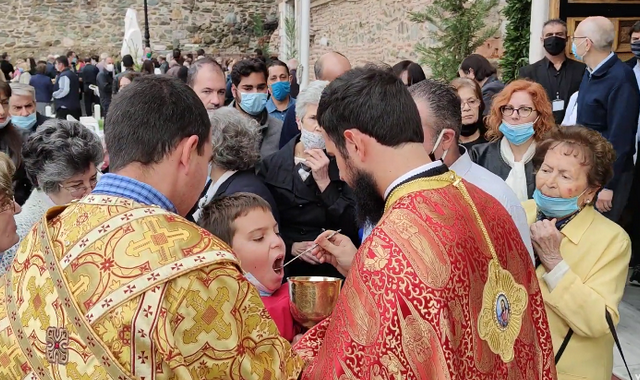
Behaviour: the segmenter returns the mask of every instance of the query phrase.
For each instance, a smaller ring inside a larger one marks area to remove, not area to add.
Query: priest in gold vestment
[[[34,379],[89,380],[118,379],[297,379],[303,364],[283,338],[261,302],[258,292],[245,278],[231,249],[217,238],[181,217],[195,204],[205,183],[211,154],[211,126],[206,110],[193,91],[177,79],[149,76],[122,90],[113,102],[107,119],[106,142],[110,154],[112,174],[104,175],[90,196],[68,206],[53,208],[33,228],[20,247],[9,272],[0,281],[0,380]]]
[[[317,114],[329,153],[336,156],[342,178],[354,189],[361,221],[375,221],[377,225],[355,255],[337,304],[331,316],[307,332],[294,348],[307,362],[302,379],[415,380],[473,379],[556,379],[552,345],[543,302],[529,255],[509,214],[497,200],[457,176],[423,149],[423,133],[417,108],[403,84],[389,72],[373,68],[357,68],[332,82],[324,91]],[[333,249],[324,242],[336,266],[345,272],[344,258],[334,252],[352,249],[339,235],[332,240]]]

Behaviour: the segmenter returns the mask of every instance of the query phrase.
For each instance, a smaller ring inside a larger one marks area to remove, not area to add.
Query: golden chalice
[[[342,282],[340,278],[315,276],[309,277],[298,276],[288,278],[290,299],[289,304],[293,318],[304,327],[310,328],[329,316],[332,312],[337,302]]]

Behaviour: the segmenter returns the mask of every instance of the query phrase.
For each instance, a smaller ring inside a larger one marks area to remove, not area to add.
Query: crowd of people
[[[314,61],[315,80],[300,90],[296,80],[296,63],[256,56],[223,63],[198,51],[195,57],[175,50],[170,60],[147,49],[140,63],[125,55],[118,73],[112,56],[92,57],[79,64],[74,52],[18,70],[4,54],[0,66],[7,81],[0,81],[0,354],[0,379],[96,378],[281,379],[611,379],[615,330],[630,266],[640,265],[640,206],[637,199],[640,183],[636,154],[640,140],[640,21],[633,26],[630,37],[635,59],[623,63],[612,50],[615,32],[608,18],[590,17],[582,21],[571,37],[563,20],[546,21],[541,38],[546,57],[520,70],[520,79],[502,84],[492,63],[476,53],[460,62],[459,77],[448,83],[428,78],[418,64],[405,60],[392,67],[352,66],[346,56],[332,51]],[[307,331],[291,313],[288,277],[326,276],[345,280],[332,315]],[[87,116],[100,103],[104,117],[104,139],[75,120],[82,116],[81,94]],[[640,284],[640,267],[636,267],[630,282]],[[569,42],[577,62],[564,55]],[[51,106],[56,118],[42,114]]]

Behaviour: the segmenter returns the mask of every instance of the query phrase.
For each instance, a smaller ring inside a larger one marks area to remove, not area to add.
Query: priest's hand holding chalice
[[[310,277],[299,276],[288,278],[290,297],[290,308],[293,318],[304,327],[310,328],[330,316],[337,302],[342,280],[337,278],[316,276]],[[348,237],[333,231],[328,230],[322,233],[315,241],[317,246],[307,254],[313,255],[322,263],[331,263],[342,275],[347,276],[354,256],[357,250]]]

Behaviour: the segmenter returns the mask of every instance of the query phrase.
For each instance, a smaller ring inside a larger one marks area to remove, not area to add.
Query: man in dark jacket
[[[68,114],[78,120],[81,116],[81,109],[79,95],[78,97],[80,83],[77,75],[69,69],[69,61],[65,56],[61,56],[56,59],[56,68],[59,73],[56,79],[53,96],[55,100],[56,116],[59,119],[65,119]]]
[[[2,71],[7,82],[9,82],[13,76],[14,68],[12,64],[9,61],[8,53],[4,52],[0,58],[0,70]]]
[[[520,69],[519,78],[527,78],[540,84],[546,91],[552,106],[554,118],[558,125],[562,122],[571,95],[579,89],[586,67],[584,63],[575,61],[566,57],[565,50],[567,39],[567,27],[565,22],[559,19],[551,19],[544,24],[541,40],[545,50],[545,58]]]
[[[632,244],[632,258],[630,264],[633,269],[630,279],[630,283],[640,287],[640,161],[636,158],[640,151],[640,130],[637,135],[637,145],[634,178],[631,193],[629,200],[628,210],[631,217],[631,221],[627,227],[627,231],[630,236]],[[625,62],[633,71],[640,86],[640,20],[631,27],[630,34],[631,50],[635,57]]]
[[[232,77],[232,86],[231,90],[235,99],[229,106],[238,109],[241,113],[257,122],[263,137],[260,148],[260,152],[263,159],[279,150],[278,143],[280,138],[282,127],[282,121],[270,116],[265,108],[268,95],[267,79],[268,73],[266,66],[261,60],[255,59],[249,59],[240,61],[234,65],[231,75]]]
[[[122,64],[124,67],[124,71],[123,71],[116,75],[116,76],[113,83],[113,92],[115,95],[119,89],[119,81],[122,76],[123,76],[128,72],[136,71],[134,69],[134,61],[131,55],[128,54],[124,56],[123,55]]]
[[[9,102],[9,112],[12,118],[11,121],[14,126],[16,126],[21,133],[24,141],[41,125],[50,118],[39,113],[36,109],[36,93],[33,86],[21,83],[12,83],[11,86],[12,93]]]
[[[85,107],[85,111],[87,116],[91,116],[93,112],[93,104],[100,102],[95,95],[93,90],[88,86],[93,85],[97,85],[97,78],[99,71],[96,65],[98,61],[99,57],[97,56],[93,56],[89,59],[86,59],[85,62],[86,63],[80,73],[82,80],[84,101]]]
[[[627,202],[633,179],[633,157],[636,147],[636,136],[640,106],[640,93],[634,72],[611,51],[615,35],[615,29],[611,21],[603,17],[588,17],[578,25],[573,37],[573,51],[576,57],[584,61],[588,69],[581,83],[577,101],[578,112],[577,123],[600,132],[611,143],[616,152],[616,160],[614,164],[614,177],[599,194],[595,207],[612,221],[618,221]]]
[[[55,79],[57,75],[55,56],[51,55],[50,55],[48,56],[47,57],[46,66],[46,70],[45,75],[46,75],[52,79]]]
[[[105,60],[105,67],[99,73],[97,77],[97,83],[99,90],[100,96],[101,112],[103,117],[106,117],[111,102],[113,91],[113,83],[114,79],[113,75],[114,67],[113,58],[107,57]]]
[[[36,108],[39,113],[46,114],[46,106],[52,107],[53,82],[46,72],[46,62],[41,61],[37,63],[36,74],[31,77],[29,84],[34,87],[36,95]]]

